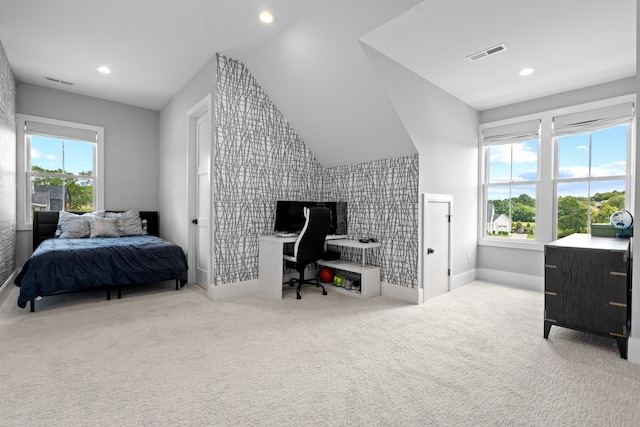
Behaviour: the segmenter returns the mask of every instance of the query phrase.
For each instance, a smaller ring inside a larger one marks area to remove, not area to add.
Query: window
[[[635,168],[635,147],[631,142],[634,136],[635,94],[614,98],[480,125],[480,210],[482,217],[479,223],[479,245],[527,248],[542,250],[546,243],[576,232],[588,233],[593,223],[608,223],[611,213],[621,209],[632,210],[634,205],[633,176]]]
[[[534,120],[510,125],[488,128],[483,131],[482,138],[485,154],[485,160],[484,211],[486,215],[484,223],[484,233],[486,237],[493,238],[525,239],[536,240],[536,203],[538,191],[539,161],[539,138],[540,120]]]
[[[556,237],[560,238],[575,233],[589,233],[592,223],[609,223],[609,217],[616,211],[628,208],[626,195],[629,194],[630,177],[629,166],[631,130],[630,125],[633,115],[633,103],[624,103],[605,108],[556,117],[553,121],[553,130],[556,144],[557,158],[555,173],[556,213]]]
[[[30,229],[34,210],[90,211],[103,208],[102,200],[103,194],[100,176],[103,129],[99,127],[17,114],[19,150],[18,181],[19,189],[18,204],[20,229]]]

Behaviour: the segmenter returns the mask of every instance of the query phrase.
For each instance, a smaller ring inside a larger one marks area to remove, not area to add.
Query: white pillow
[[[88,212],[83,214],[84,216],[97,217],[101,217],[99,218],[105,217],[105,210],[99,210],[98,211]]]
[[[139,212],[136,208],[122,213],[108,212],[104,215],[107,217],[116,219],[116,223],[120,236],[135,236],[148,234],[146,230],[143,229],[143,225],[139,215]]]
[[[89,217],[75,214],[64,211],[60,211],[58,224],[60,228],[60,238],[82,238],[89,237],[90,233],[89,223],[88,221]]]
[[[105,237],[120,237],[120,235],[116,225],[116,218],[89,217],[90,229],[90,238]]]

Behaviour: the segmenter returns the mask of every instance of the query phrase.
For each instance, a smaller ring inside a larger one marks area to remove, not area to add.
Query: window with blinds
[[[631,142],[635,131],[635,94],[630,94],[580,105],[565,107],[479,125],[479,132],[481,167],[479,208],[481,213],[479,245],[527,248],[543,250],[546,243],[574,233],[590,233],[594,223],[608,224],[611,214],[622,209],[630,210],[633,215],[634,194],[635,150]]]
[[[484,234],[488,237],[531,240],[536,241],[536,201],[538,196],[540,120],[533,120],[496,127],[487,128],[482,131],[482,142],[485,153],[484,205],[482,210],[485,214]]]
[[[619,210],[628,208],[628,198],[630,183],[630,153],[631,125],[634,115],[634,103],[622,103],[603,108],[553,117],[552,128],[556,150],[555,175],[556,234],[558,238],[575,233],[590,233],[592,223],[608,223],[611,214]]]

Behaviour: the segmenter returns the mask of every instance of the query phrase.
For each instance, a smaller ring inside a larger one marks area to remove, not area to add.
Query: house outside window
[[[30,229],[34,211],[40,210],[90,211],[103,208],[103,186],[101,177],[102,167],[102,148],[103,128],[99,127],[25,115],[17,114],[18,154],[18,229]]]

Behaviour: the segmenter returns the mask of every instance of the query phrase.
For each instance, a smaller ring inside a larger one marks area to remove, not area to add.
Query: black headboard
[[[49,238],[55,237],[56,230],[59,216],[59,211],[34,211],[33,228],[33,251],[37,248],[41,242]],[[139,212],[141,220],[147,220],[147,230],[148,234],[155,235],[157,236],[159,232],[159,217],[157,211],[141,211]],[[122,211],[107,211],[110,212],[124,212]],[[79,214],[83,212],[75,212]]]

